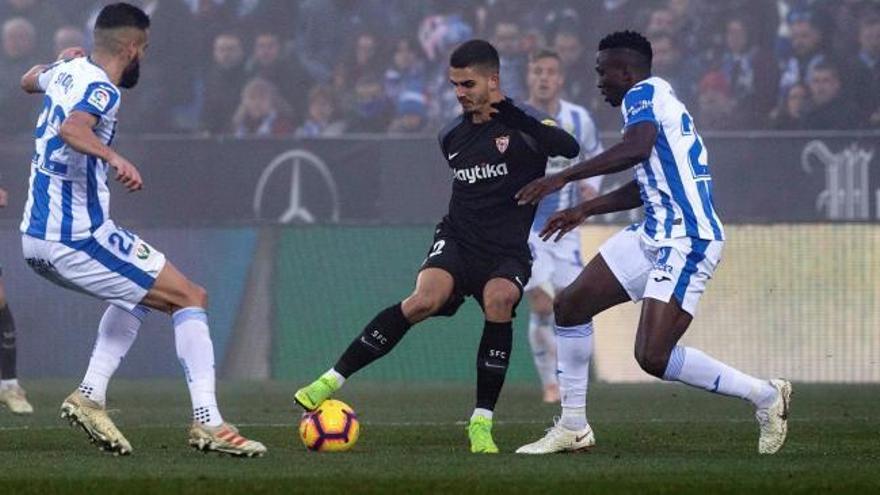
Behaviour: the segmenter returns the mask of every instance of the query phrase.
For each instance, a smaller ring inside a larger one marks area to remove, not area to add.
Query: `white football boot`
[[[760,454],[773,454],[780,450],[784,444],[787,434],[787,423],[789,414],[792,386],[789,381],[782,379],[774,379],[769,382],[778,392],[778,396],[776,400],[769,408],[756,410],[755,416],[760,426],[760,433],[758,449]]]
[[[33,413],[33,407],[28,401],[24,389],[17,385],[0,388],[0,404],[4,404],[12,413],[17,414],[24,415]]]
[[[535,442],[523,446],[515,451],[519,454],[545,454],[567,452],[575,452],[587,450],[595,445],[595,439],[594,434],[588,423],[584,429],[577,431],[566,429],[560,423],[556,422],[553,427],[547,429],[545,436]]]
[[[118,455],[129,455],[132,451],[131,445],[118,429],[109,417],[104,407],[96,402],[85,397],[78,389],[68,396],[62,404],[60,413],[61,417],[68,420],[72,426],[79,426],[100,449]]]

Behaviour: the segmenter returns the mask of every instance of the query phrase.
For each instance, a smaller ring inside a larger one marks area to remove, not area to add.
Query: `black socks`
[[[476,408],[493,410],[500,394],[505,378],[509,362],[512,345],[512,322],[498,323],[486,321],[479,347],[477,358],[477,395]]]
[[[400,302],[380,312],[364,329],[362,333],[353,341],[339,359],[334,368],[338,372],[346,378],[361,369],[390,352],[412,326],[403,315]]]

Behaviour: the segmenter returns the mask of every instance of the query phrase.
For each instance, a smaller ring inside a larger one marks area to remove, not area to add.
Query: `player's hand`
[[[582,204],[568,209],[560,211],[552,215],[542,229],[539,235],[545,242],[555,235],[554,242],[557,242],[567,233],[581,225],[589,216],[589,213],[584,209]]]
[[[58,60],[63,60],[67,61],[73,59],[86,56],[86,52],[84,48],[80,47],[70,47],[61,51],[58,57]]]
[[[525,130],[531,129],[540,124],[536,119],[530,116],[525,112],[514,104],[510,98],[504,98],[504,99],[491,105],[495,111],[491,113],[492,118],[499,120],[506,126],[514,129]]]
[[[532,204],[537,204],[541,199],[549,194],[562,188],[567,182],[558,174],[553,174],[536,179],[525,186],[516,193],[515,197],[519,205]]]
[[[0,188],[0,208],[5,207],[8,205],[8,194],[6,190],[2,188]]]
[[[143,183],[141,176],[135,165],[130,162],[119,154],[114,154],[112,158],[108,161],[108,165],[112,167],[117,171],[116,180],[120,182],[131,192],[142,189]]]

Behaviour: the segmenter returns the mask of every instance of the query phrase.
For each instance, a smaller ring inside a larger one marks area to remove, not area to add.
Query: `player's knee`
[[[409,321],[414,322],[420,321],[433,315],[441,309],[446,299],[440,294],[429,292],[415,292],[405,301],[404,308],[405,315]]]
[[[519,293],[514,291],[504,290],[488,291],[485,296],[484,301],[485,310],[487,315],[491,315],[496,317],[503,318],[511,316],[514,308],[519,300]]]
[[[649,349],[643,349],[637,348],[635,352],[635,358],[641,368],[647,373],[658,378],[663,378],[669,359],[669,353],[664,351],[660,351]]]
[[[553,310],[555,317],[557,323],[563,326],[571,326],[583,323],[580,319],[578,304],[571,291],[567,289],[564,289],[555,296],[553,303]]]

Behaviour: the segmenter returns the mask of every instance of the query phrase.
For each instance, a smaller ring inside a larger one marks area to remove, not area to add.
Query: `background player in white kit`
[[[21,225],[23,253],[28,264],[39,274],[59,285],[100,298],[110,303],[100,323],[97,339],[82,385],[62,402],[61,415],[81,427],[101,449],[122,455],[131,453],[132,447],[106,414],[105,397],[109,380],[132,345],[142,321],[151,308],[172,314],[177,354],[185,370],[193,407],[193,419],[188,442],[194,448],[245,456],[262,455],[266,450],[262,444],[242,437],[234,426],[224,422],[218,409],[215,394],[214,355],[206,315],[207,296],[205,290],[187,279],[157,250],[132,233],[115,225],[109,217],[108,168],[116,169],[116,178],[131,192],[142,188],[141,176],[133,164],[109,147],[116,132],[116,117],[120,104],[120,88],[132,88],[138,81],[140,62],[147,46],[150,19],[141,9],[123,2],[106,6],[97,17],[94,32],[94,51],[87,59],[81,49],[67,49],[56,64],[34,67],[22,77],[22,88],[29,93],[46,93],[35,133],[35,151],[31,165],[30,190]]]
[[[518,449],[517,453],[538,454],[585,449],[596,443],[585,413],[588,367],[592,352],[592,316],[628,300],[643,300],[635,345],[635,358],[645,372],[667,381],[676,381],[711,392],[746,399],[754,405],[760,429],[758,448],[760,454],[773,454],[783,446],[786,437],[791,384],[784,380],[760,380],[733,368],[693,348],[677,345],[696,312],[697,303],[719,262],[725,235],[713,204],[711,178],[706,150],[689,113],[665,80],[651,76],[652,49],[650,43],[638,33],[627,31],[611,34],[600,41],[596,68],[602,93],[609,105],[623,107],[624,129],[622,141],[597,156],[554,175],[535,180],[516,194],[521,203],[531,203],[571,181],[635,168],[635,180],[618,189],[553,215],[540,234],[546,240],[556,234],[557,239],[591,216],[645,206],[644,222],[628,227],[608,240],[575,281],[556,296],[554,306],[558,349],[558,364],[563,413],[561,420],[541,439]]]
[[[529,245],[533,256],[532,275],[525,289],[529,302],[530,312],[528,336],[536,368],[542,384],[544,402],[559,402],[559,389],[556,376],[556,344],[553,329],[553,295],[574,281],[583,267],[578,229],[574,229],[555,244],[543,242],[538,234],[552,214],[569,208],[580,202],[596,197],[603,177],[597,176],[586,180],[567,184],[561,189],[546,196],[539,203],[529,239]],[[603,150],[594,121],[586,109],[560,98],[565,81],[561,60],[556,52],[546,49],[541,49],[530,55],[527,77],[529,95],[527,103],[555,118],[557,124],[577,139],[581,147],[580,159],[567,159],[561,156],[549,158],[546,173],[555,174],[583,159],[591,158]]]

